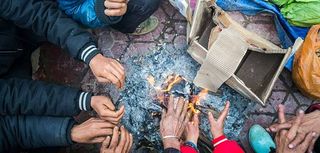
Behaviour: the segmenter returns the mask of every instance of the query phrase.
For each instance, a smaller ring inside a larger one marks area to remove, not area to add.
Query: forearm
[[[0,152],[14,152],[15,150],[20,148],[25,149],[30,149],[44,147],[54,147],[67,146],[72,144],[70,133],[71,129],[74,124],[74,120],[71,118],[44,117],[37,116],[0,116]]]
[[[20,79],[10,79],[6,80],[0,79],[0,113],[7,115],[40,115],[63,116],[74,116],[80,113],[81,110],[91,110],[90,102],[91,100],[91,94],[89,93],[80,92],[79,90],[64,86],[49,84],[39,81],[28,80]]]
[[[99,53],[99,52],[95,45],[94,39],[91,34],[83,29],[75,22],[70,18],[69,18],[61,11],[57,8],[56,3],[48,1],[28,0],[2,0],[0,7],[0,17],[6,20],[14,22],[18,27],[27,29],[31,29],[37,34],[46,38],[50,42],[55,44],[61,47],[67,51],[72,57],[80,59],[88,64],[93,57]]]

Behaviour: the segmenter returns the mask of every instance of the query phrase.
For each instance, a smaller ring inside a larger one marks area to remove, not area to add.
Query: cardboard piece
[[[264,105],[267,101],[276,80],[280,74],[292,50],[291,48],[287,49],[283,49],[269,41],[247,30],[235,21],[212,1],[208,0],[199,0],[193,17],[192,25],[189,37],[190,41],[190,45],[188,49],[189,54],[198,62],[202,65],[194,81],[195,84],[199,86],[210,90],[216,92],[220,86],[224,83],[245,96]]]

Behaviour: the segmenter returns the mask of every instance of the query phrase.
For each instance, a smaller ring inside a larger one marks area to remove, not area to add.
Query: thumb
[[[115,107],[113,103],[110,98],[106,97],[105,98],[103,101],[103,104],[109,109],[113,111],[115,110]]]
[[[208,119],[210,123],[211,128],[215,126],[216,122],[214,118],[212,113],[210,112],[208,112]]]

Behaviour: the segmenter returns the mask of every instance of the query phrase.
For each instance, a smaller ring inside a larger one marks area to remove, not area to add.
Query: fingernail
[[[318,134],[315,132],[313,132],[312,135],[314,137]]]
[[[303,110],[299,110],[299,113],[302,114],[305,112]]]
[[[208,115],[211,115],[211,112],[208,112]]]
[[[121,129],[124,129],[124,126],[122,124]]]
[[[289,148],[291,149],[295,146],[293,144],[289,144]]]
[[[270,132],[270,129],[268,128],[266,128],[266,131]]]
[[[273,128],[269,128],[272,130],[270,131],[275,131],[277,129]]]
[[[107,136],[107,139],[110,139],[110,136]]]

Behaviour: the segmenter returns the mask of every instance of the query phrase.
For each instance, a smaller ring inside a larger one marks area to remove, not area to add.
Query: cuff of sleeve
[[[187,141],[183,144],[186,146],[193,148],[195,150],[197,150],[195,151],[199,153],[199,149],[197,148],[197,144],[194,143],[190,141]]]
[[[213,146],[215,147],[224,142],[228,140],[225,136],[226,135],[223,135],[217,138],[212,141]]]
[[[122,16],[110,16],[112,17],[105,15],[104,10],[106,9],[104,5],[104,1],[106,0],[96,0],[95,5],[95,10],[97,17],[101,23],[102,22],[105,25],[110,25],[118,23],[122,18]]]
[[[70,121],[67,128],[67,140],[70,145],[74,143],[72,140],[71,136],[71,132],[72,128],[75,124],[75,121],[74,120],[70,120]]]
[[[80,111],[81,110],[86,111],[90,111],[92,110],[91,105],[91,98],[93,94],[91,93],[85,92],[81,92],[79,95],[78,103]]]
[[[320,110],[320,103],[315,103],[317,104],[312,104],[306,111],[306,113],[310,113],[316,110]]]
[[[89,44],[84,47],[83,47],[82,51],[81,51],[79,56],[80,56],[79,58],[87,64],[89,64],[92,58],[101,52],[97,49],[96,45],[92,44],[94,43],[89,43]]]

